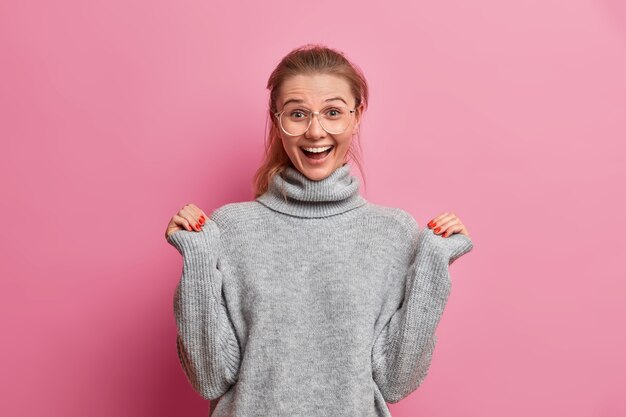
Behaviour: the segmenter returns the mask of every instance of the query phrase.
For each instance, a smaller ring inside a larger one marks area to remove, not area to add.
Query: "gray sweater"
[[[386,402],[396,403],[418,388],[426,376],[437,339],[435,333],[450,292],[451,282],[448,267],[455,259],[472,250],[473,244],[469,237],[457,233],[443,239],[428,228],[419,229],[413,217],[405,210],[368,203],[359,193],[360,179],[350,174],[351,166],[348,162],[321,181],[312,181],[292,167],[273,177],[268,191],[253,201],[230,203],[215,210],[200,232],[181,230],[170,235],[168,240],[183,256],[182,276],[174,294],[174,313],[178,331],[177,345],[179,361],[192,387],[205,399],[211,400],[210,417],[316,417],[371,417],[391,416]]]

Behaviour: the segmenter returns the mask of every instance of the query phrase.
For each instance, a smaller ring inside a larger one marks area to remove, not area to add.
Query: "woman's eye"
[[[295,111],[291,113],[291,117],[297,118],[301,118],[306,116],[303,112],[299,111]]]
[[[326,114],[332,117],[336,117],[341,115],[341,111],[338,109],[329,109]]]

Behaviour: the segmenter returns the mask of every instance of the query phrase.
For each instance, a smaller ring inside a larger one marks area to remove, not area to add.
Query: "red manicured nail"
[[[440,233],[438,232],[442,229],[439,227],[435,228],[434,231],[436,233]]]
[[[201,217],[199,221],[200,224],[204,224],[205,220],[204,222],[204,218]]]

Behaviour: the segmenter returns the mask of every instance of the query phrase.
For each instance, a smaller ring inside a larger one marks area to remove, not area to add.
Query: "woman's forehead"
[[[316,74],[314,75],[298,75],[287,78],[282,84],[279,91],[278,100],[281,104],[291,101],[307,104],[306,103],[324,104],[330,102],[343,103],[349,105],[349,103],[354,101],[351,91],[349,83],[342,77],[330,74]]]

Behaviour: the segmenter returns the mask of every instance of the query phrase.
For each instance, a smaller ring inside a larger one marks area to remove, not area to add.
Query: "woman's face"
[[[321,127],[317,116],[313,116],[309,129],[304,133],[298,136],[290,136],[283,132],[275,117],[274,120],[281,134],[282,144],[294,167],[311,180],[320,180],[325,178],[346,162],[346,156],[352,140],[352,136],[357,132],[363,107],[359,108],[351,117],[347,128],[342,134],[330,134]],[[352,94],[348,82],[342,77],[329,74],[318,74],[314,75],[297,75],[286,79],[281,86],[277,99],[277,111],[281,112],[286,104],[290,113],[294,109],[320,111],[320,115],[332,110],[332,106],[344,106],[350,109],[355,109],[355,99]],[[317,148],[331,146],[330,152],[323,159],[314,159],[306,154],[303,148]],[[303,114],[295,113],[299,118]],[[290,100],[299,100],[296,103]]]

